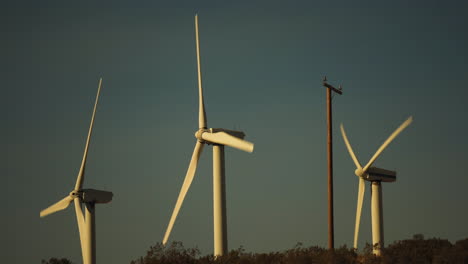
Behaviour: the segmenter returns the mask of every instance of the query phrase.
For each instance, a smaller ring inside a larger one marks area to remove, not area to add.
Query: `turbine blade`
[[[82,184],[84,180],[84,176],[85,168],[87,157],[90,140],[92,134],[92,130],[96,111],[99,97],[102,84],[102,78],[100,78],[94,107],[90,125],[88,133],[87,139],[80,169],[78,174],[77,179],[75,186],[75,190],[77,190],[81,189]]]
[[[85,219],[83,214],[82,207],[80,201],[78,197],[74,199],[75,211],[77,219],[77,223],[79,231],[80,242],[82,254],[83,262],[84,263],[86,262],[88,251],[87,253],[86,240],[85,223]]]
[[[240,150],[245,151],[250,153],[253,152],[254,146],[254,144],[245,140],[235,137],[227,133],[223,132],[218,132],[212,133],[206,132],[202,134],[202,138],[207,141],[239,149]]]
[[[355,164],[358,169],[362,169],[362,168],[351,146],[348,139],[345,131],[344,128],[343,124],[340,124],[340,127],[343,139],[350,155]]]
[[[205,114],[204,102],[202,84],[201,66],[200,51],[199,37],[198,22],[198,14],[196,14],[195,17],[195,22],[196,42],[197,64],[198,76],[199,98],[199,129],[203,129],[202,128],[206,129],[207,127],[206,112]]]
[[[413,120],[412,116],[411,116],[401,124],[389,137],[380,147],[369,161],[367,165],[364,167],[363,171],[366,172],[368,168],[372,165],[377,158],[390,143],[402,132],[405,128],[411,124]]]
[[[357,201],[356,220],[355,225],[354,244],[354,248],[357,248],[358,238],[360,222],[361,215],[365,190],[365,182],[363,178],[359,178],[358,197]]]
[[[73,196],[67,195],[69,196],[67,196],[58,202],[41,211],[40,213],[40,217],[44,217],[48,215],[56,212],[62,210],[66,209],[73,200],[74,199]]]
[[[176,204],[171,217],[166,231],[163,240],[163,245],[166,244],[170,234],[185,197],[194,178],[198,162],[200,156],[204,146],[205,145],[197,140],[194,150],[187,172],[177,200]]]

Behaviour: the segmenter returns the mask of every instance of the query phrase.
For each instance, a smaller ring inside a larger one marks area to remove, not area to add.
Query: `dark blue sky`
[[[326,145],[325,92],[320,81],[325,74],[333,85],[344,84],[344,95],[334,97],[335,219],[336,244],[352,246],[358,181],[353,166],[339,133],[339,123],[343,122],[360,163],[366,163],[387,136],[410,115],[414,115],[414,123],[393,142],[374,165],[398,171],[397,182],[383,185],[385,239],[387,244],[420,233],[454,241],[468,237],[468,214],[466,210],[468,177],[463,166],[468,162],[467,150],[468,43],[468,4],[459,1],[323,2],[303,1],[223,3],[219,1],[140,2],[131,4],[112,1],[81,3],[67,3],[59,1],[5,1],[0,8],[0,83],[4,116],[0,135],[6,148],[1,157],[5,183],[1,196],[4,206],[0,222],[5,228],[0,244],[5,263],[35,262],[52,257],[66,257],[81,263],[78,233],[73,207],[40,220],[38,212],[69,193],[73,188],[80,164],[99,76],[104,79],[84,186],[114,191],[114,201],[97,207],[97,258],[99,263],[124,263],[143,255],[150,246],[161,241],[186,171],[195,141],[198,113],[196,63],[193,15],[199,12],[202,65],[208,126],[243,130],[256,147],[252,155],[233,149],[226,150],[226,165],[229,249],[245,246],[247,251],[263,252],[290,248],[297,244],[327,246]],[[188,247],[197,246],[205,253],[212,253],[212,167],[211,148],[206,148],[198,171],[172,233],[171,240],[182,241]],[[360,246],[371,241],[370,214],[370,192],[367,188],[361,225]]]

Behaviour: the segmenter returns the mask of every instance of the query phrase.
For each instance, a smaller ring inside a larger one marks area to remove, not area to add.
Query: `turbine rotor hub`
[[[202,143],[206,143],[204,139],[202,138],[202,134],[206,132],[212,132],[209,130],[211,129],[201,128],[195,132],[195,136],[201,144]]]
[[[362,168],[357,168],[355,171],[355,175],[359,177],[363,177],[364,175],[364,170],[363,172]]]
[[[74,190],[70,192],[69,195],[75,198],[81,197],[82,191],[80,191]]]

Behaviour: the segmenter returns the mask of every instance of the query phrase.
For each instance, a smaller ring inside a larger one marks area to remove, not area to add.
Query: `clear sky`
[[[199,12],[202,65],[208,126],[243,130],[256,147],[252,154],[226,148],[226,166],[229,249],[245,246],[247,251],[266,252],[291,248],[298,242],[326,247],[327,241],[327,200],[325,88],[321,86],[322,76],[327,75],[330,83],[344,85],[343,96],[334,96],[335,244],[352,246],[358,181],[339,131],[341,121],[362,164],[366,163],[387,136],[411,114],[415,121],[386,150],[374,165],[398,171],[396,183],[383,184],[385,238],[387,244],[420,233],[453,241],[468,237],[468,191],[467,159],[468,67],[468,3],[460,1],[317,1],[236,1],[230,4],[223,1],[141,1],[131,4],[120,1],[78,2],[48,1],[3,1],[0,10],[0,85],[2,93],[2,146],[7,148],[1,155],[2,180],[1,258],[4,263],[33,263],[51,257],[66,257],[77,263],[82,263],[74,206],[40,220],[38,212],[68,194],[73,188],[79,168],[99,77],[104,79],[90,150],[84,187],[114,191],[114,200],[109,204],[97,206],[97,260],[101,263],[124,263],[143,255],[149,247],[162,240],[194,147],[198,113],[194,13]],[[204,254],[212,253],[212,148],[205,148],[196,176],[175,225],[170,241],[181,241],[188,247],[198,246]],[[366,188],[359,246],[371,241],[370,212],[370,190]]]

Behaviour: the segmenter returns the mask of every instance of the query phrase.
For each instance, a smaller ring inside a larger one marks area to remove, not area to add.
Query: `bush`
[[[419,236],[414,235],[413,239],[398,241],[390,245],[386,248],[383,251],[382,257],[383,263],[448,263],[446,258],[452,254],[452,245],[448,240],[444,239],[434,238],[425,240],[421,235]]]
[[[56,258],[51,258],[47,261],[43,259],[41,262],[41,264],[72,264],[74,263],[69,260],[65,258],[58,259]]]
[[[163,246],[160,242],[150,248],[147,252],[146,256],[139,259],[130,263],[132,264],[194,264],[199,263],[197,257],[200,253],[199,248],[189,249],[184,249],[182,242],[174,242],[168,246]]]

